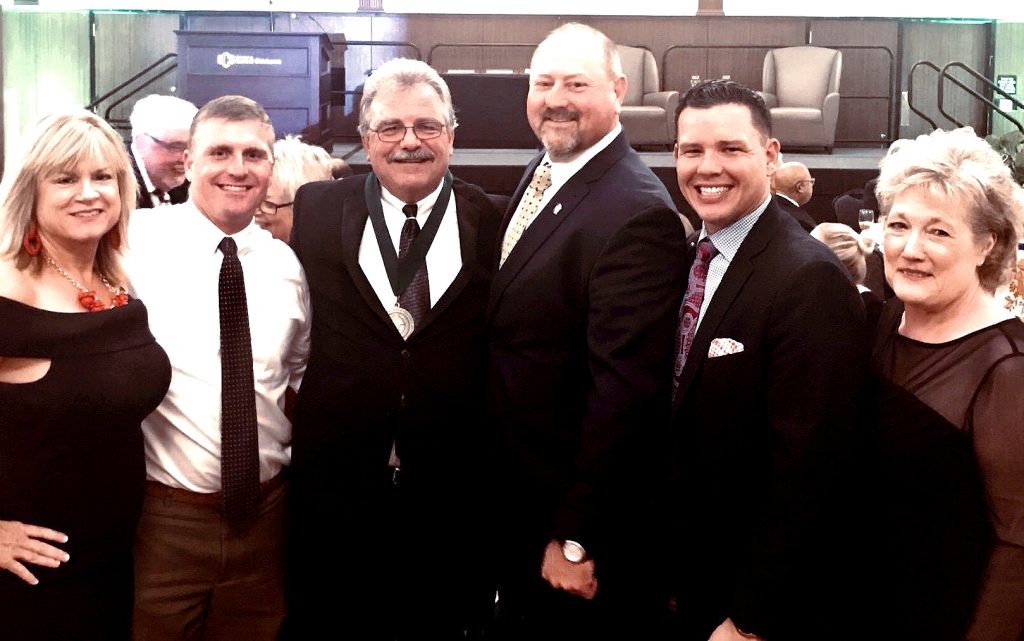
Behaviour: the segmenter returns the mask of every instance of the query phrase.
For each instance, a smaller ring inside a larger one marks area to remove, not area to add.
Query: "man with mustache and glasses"
[[[189,130],[198,108],[190,102],[174,96],[150,94],[135,102],[130,118],[132,140],[130,145],[129,154],[138,184],[136,208],[148,208],[185,202],[188,198],[189,183],[186,179],[184,157],[189,141]]]
[[[494,552],[486,534],[490,455],[484,409],[486,354],[484,314],[496,253],[499,212],[483,190],[452,177],[447,167],[453,152],[456,122],[449,89],[437,73],[423,62],[398,58],[381,65],[366,82],[360,108],[360,131],[373,173],[301,186],[296,194],[291,244],[307,272],[314,311],[311,359],[295,406],[291,500],[293,574],[289,628],[294,638],[413,639],[471,639],[492,615],[495,591],[486,555]]]
[[[652,503],[663,469],[659,437],[669,417],[671,357],[676,315],[686,275],[685,232],[665,187],[630,147],[617,116],[627,88],[614,42],[590,27],[572,22],[552,31],[533,53],[527,118],[545,150],[528,167],[501,229],[502,245],[488,306],[490,341],[489,393],[498,435],[498,507],[500,542],[494,547],[499,568],[498,635],[507,639],[653,638],[658,623],[659,587],[654,571],[662,565]]]

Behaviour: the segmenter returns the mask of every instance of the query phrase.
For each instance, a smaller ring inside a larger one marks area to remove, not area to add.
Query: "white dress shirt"
[[[456,208],[456,196],[453,190],[444,216],[426,256],[431,307],[433,307],[453,282],[462,267],[461,249]],[[359,249],[359,264],[386,311],[393,308],[397,300],[388,278],[376,236],[368,217]],[[381,186],[382,206],[386,225],[397,254],[402,230],[406,217],[402,210],[405,203]],[[422,230],[426,224],[432,209],[441,191],[443,181],[431,194],[417,202],[417,220]]]
[[[155,209],[147,216],[134,216],[130,222],[127,266],[133,294],[147,305],[151,331],[169,356],[172,367],[171,385],[163,402],[142,424],[148,478],[166,485],[204,493],[221,491],[221,374],[219,320],[219,272],[223,257],[217,247],[225,235],[190,202]],[[253,355],[261,482],[273,479],[290,460],[291,425],[284,413],[285,387],[298,388],[309,354],[310,311],[309,294],[303,270],[290,248],[253,223],[234,236],[244,274]]]

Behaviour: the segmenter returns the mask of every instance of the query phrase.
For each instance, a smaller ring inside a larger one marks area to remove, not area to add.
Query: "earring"
[[[42,250],[42,244],[35,224],[31,224],[22,244],[26,253],[33,257],[38,256]]]

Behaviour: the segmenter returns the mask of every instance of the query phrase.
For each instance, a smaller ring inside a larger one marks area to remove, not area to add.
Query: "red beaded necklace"
[[[97,299],[95,290],[89,290],[81,284],[51,258],[48,254],[44,253],[43,256],[47,262],[79,291],[78,300],[82,307],[91,312],[101,311],[128,304],[129,296],[123,287],[115,287],[100,273],[100,279],[112,296],[112,303],[109,307]]]

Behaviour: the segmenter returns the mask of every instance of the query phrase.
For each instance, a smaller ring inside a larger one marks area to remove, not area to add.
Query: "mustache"
[[[541,114],[542,119],[573,120],[578,120],[580,115],[578,111],[568,108],[545,108]]]
[[[412,150],[397,150],[387,155],[386,158],[387,162],[407,162],[430,161],[435,159],[435,155],[428,150],[423,148]]]

